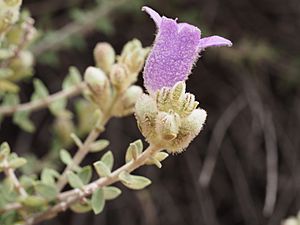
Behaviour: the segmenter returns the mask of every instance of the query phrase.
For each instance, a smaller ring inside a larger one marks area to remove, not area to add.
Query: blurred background
[[[60,89],[61,83],[68,71],[69,66],[75,65],[82,73],[87,66],[94,65],[92,52],[97,42],[106,41],[112,44],[119,53],[126,42],[135,38],[140,39],[144,46],[151,46],[156,30],[153,21],[140,9],[145,4],[157,10],[160,14],[196,25],[201,29],[203,37],[215,34],[228,38],[234,43],[233,48],[214,48],[202,53],[187,83],[188,91],[196,95],[201,107],[208,111],[208,118],[204,129],[183,154],[171,156],[163,164],[163,168],[147,167],[137,170],[151,179],[154,183],[144,191],[131,191],[118,184],[124,193],[119,198],[108,203],[103,213],[96,216],[92,213],[76,214],[69,211],[63,213],[56,219],[42,223],[46,225],[54,224],[75,225],[141,225],[278,225],[286,217],[296,214],[300,208],[300,117],[300,40],[300,1],[296,0],[147,0],[50,0],[24,0],[23,8],[28,10],[36,21],[36,26],[46,38],[41,38],[31,47],[36,57],[35,76],[41,79],[47,86],[52,94]],[[9,118],[2,123],[1,140],[7,140],[19,154],[33,153],[40,158],[46,155],[51,143],[53,116],[46,110],[33,113],[31,117],[39,131],[32,134],[26,133],[11,123]],[[142,137],[137,128],[134,116],[123,119],[111,119],[103,136],[111,141],[110,148],[114,153],[117,165],[122,165],[125,151],[129,143]],[[32,91],[32,82],[24,82],[20,93],[22,101],[28,100]],[[84,163],[95,162],[95,155],[89,155]],[[141,75],[138,84],[143,84]]]

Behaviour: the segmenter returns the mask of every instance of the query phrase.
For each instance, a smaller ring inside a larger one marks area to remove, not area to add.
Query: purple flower
[[[221,46],[230,46],[233,44],[228,40],[219,36],[214,36],[203,38],[201,38],[201,31],[196,27],[187,23],[177,23],[177,19],[172,19],[165,17],[161,17],[157,12],[146,6],[141,9],[147,12],[154,21],[158,29],[158,32],[151,52],[146,62],[143,74],[144,80],[144,85],[149,93],[154,92],[164,87],[173,87],[177,82],[186,80],[191,71],[191,70],[201,51],[208,47]]]

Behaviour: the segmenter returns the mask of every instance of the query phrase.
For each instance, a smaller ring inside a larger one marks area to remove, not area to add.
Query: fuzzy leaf
[[[73,172],[70,171],[67,175],[68,181],[71,187],[76,188],[81,188],[85,185],[84,184],[78,175]]]
[[[58,172],[52,169],[46,168],[44,169],[43,170],[41,174],[41,179],[42,183],[50,185],[54,185],[55,183],[55,178],[58,178],[60,176]]]
[[[35,101],[39,99],[46,98],[49,94],[49,93],[46,87],[41,80],[37,79],[34,79],[33,83],[34,85],[34,92],[31,97],[31,101]]]
[[[98,214],[102,212],[104,208],[105,205],[104,192],[102,188],[97,189],[94,193],[93,193],[91,201],[92,208],[95,214]]]
[[[24,199],[22,199],[22,204],[26,207],[31,208],[38,209],[46,205],[47,204],[46,200],[42,197],[38,196],[29,196]]]
[[[128,171],[124,171],[120,173],[119,178],[122,183],[127,187],[131,189],[138,190],[142,189],[151,184],[151,180],[150,180],[147,178],[142,176],[132,175],[127,172]]]
[[[73,140],[77,147],[80,147],[78,148],[82,147],[83,144],[79,137],[74,133],[71,133],[70,136]]]
[[[90,145],[90,152],[99,152],[103,150],[109,145],[109,141],[107,140],[99,140],[97,141],[96,141]]]
[[[82,204],[80,203],[76,203],[72,205],[71,205],[70,209],[75,212],[78,213],[85,213],[91,210],[92,210],[92,208],[90,202],[86,202]]]
[[[61,149],[60,152],[60,158],[63,163],[67,165],[72,164],[73,162],[72,158],[70,154],[67,150],[63,149]]]
[[[88,184],[90,181],[92,177],[92,170],[91,166],[87,166],[83,167],[79,173],[78,174],[78,175],[81,180],[83,184]]]
[[[139,154],[140,155],[142,153],[143,149],[143,144],[141,140],[138,140],[130,144],[126,152],[125,159],[126,163],[127,163],[132,160],[137,158]]]
[[[17,158],[15,158],[11,160],[8,162],[10,167],[15,169],[20,167],[26,164],[27,160],[25,158],[19,157]]]
[[[101,177],[105,177],[110,175],[111,173],[110,169],[108,167],[105,163],[101,161],[98,161],[93,164],[95,169],[96,169],[97,174]]]
[[[16,124],[25,131],[31,133],[35,131],[35,127],[31,120],[29,118],[29,112],[27,111],[18,111],[20,112],[16,112],[13,117],[13,122]]]
[[[65,112],[65,109],[67,105],[67,99],[63,98],[58,100],[57,100],[50,104],[49,108],[52,114],[56,116],[62,113],[63,112]]]
[[[111,186],[106,186],[108,187],[103,187],[104,195],[104,199],[107,200],[112,200],[118,197],[122,192],[119,188]]]
[[[105,153],[101,158],[101,160],[109,169],[111,171],[113,166],[114,160],[114,159],[113,155],[111,151],[109,151]]]
[[[75,67],[70,67],[69,69],[69,73],[68,75],[63,82],[62,86],[64,91],[65,90],[68,89],[74,86],[75,85],[79,84],[81,81],[82,80],[81,77],[79,70]]]
[[[46,184],[40,182],[38,183],[34,186],[34,187],[37,193],[41,196],[50,201],[51,200],[55,199],[58,192],[55,186]]]

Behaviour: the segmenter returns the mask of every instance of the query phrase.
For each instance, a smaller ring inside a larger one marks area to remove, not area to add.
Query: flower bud
[[[126,116],[134,112],[135,105],[137,101],[143,93],[143,91],[141,87],[134,85],[130,87],[129,87],[123,95],[116,104],[113,110],[113,115],[119,117]]]
[[[87,93],[87,96],[95,103],[99,106],[101,110],[105,110],[108,105],[109,105],[110,101],[111,93],[110,84],[105,74],[101,69],[94,67],[88,67],[85,72],[84,76],[84,80],[85,80],[89,88],[90,92]]]
[[[194,95],[185,92],[185,85],[183,82],[179,82],[171,88],[163,88],[157,91],[155,95],[143,95],[137,102],[135,108],[135,114],[139,128],[149,143],[165,148],[169,153],[181,153],[189,144],[200,132],[206,119],[206,113],[204,110],[196,108],[198,104],[195,100]]]
[[[126,66],[122,64],[114,64],[111,69],[109,75],[111,82],[116,88],[118,90],[122,91],[126,89],[130,84],[130,80],[128,78],[128,70]]]
[[[156,124],[155,129],[157,133],[163,140],[170,141],[176,138],[178,134],[180,125],[180,118],[178,114],[174,113],[172,113],[160,112],[157,116],[156,120]]]
[[[108,80],[106,76],[102,70],[98,68],[89,66],[91,67],[89,67],[87,68],[84,75],[84,79],[87,83],[90,89],[95,93],[100,95],[103,90],[104,89],[105,89],[108,84]]]
[[[99,42],[94,49],[94,57],[97,67],[101,68],[104,72],[108,74],[111,68],[115,61],[115,52],[112,46],[108,43],[104,42]]]
[[[123,49],[118,61],[119,62],[126,65],[128,68],[130,73],[135,75],[136,77],[140,70],[141,70],[144,63],[146,57],[149,51],[149,49],[147,48],[143,48],[141,43],[139,40],[135,39],[126,44]],[[132,80],[134,80],[137,78],[135,77],[136,78]]]

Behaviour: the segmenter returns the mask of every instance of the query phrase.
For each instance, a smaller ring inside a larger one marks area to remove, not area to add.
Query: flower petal
[[[208,47],[215,47],[226,46],[230,47],[232,46],[232,42],[227,39],[224,38],[219,36],[209,36],[211,37],[202,38],[199,43],[199,49],[200,51]]]
[[[149,55],[145,65],[143,76],[144,76],[144,85],[149,92],[153,92],[164,87],[173,87],[177,82],[186,80],[191,71],[192,67],[198,56],[198,46],[200,39],[200,30],[195,26],[185,23],[177,24],[176,20],[162,16],[157,35],[152,50]]]
[[[154,21],[157,27],[159,28],[162,20],[161,16],[155,11],[152,9],[146,6],[144,6],[143,8],[142,6],[142,11],[144,11],[150,15],[150,16]]]

